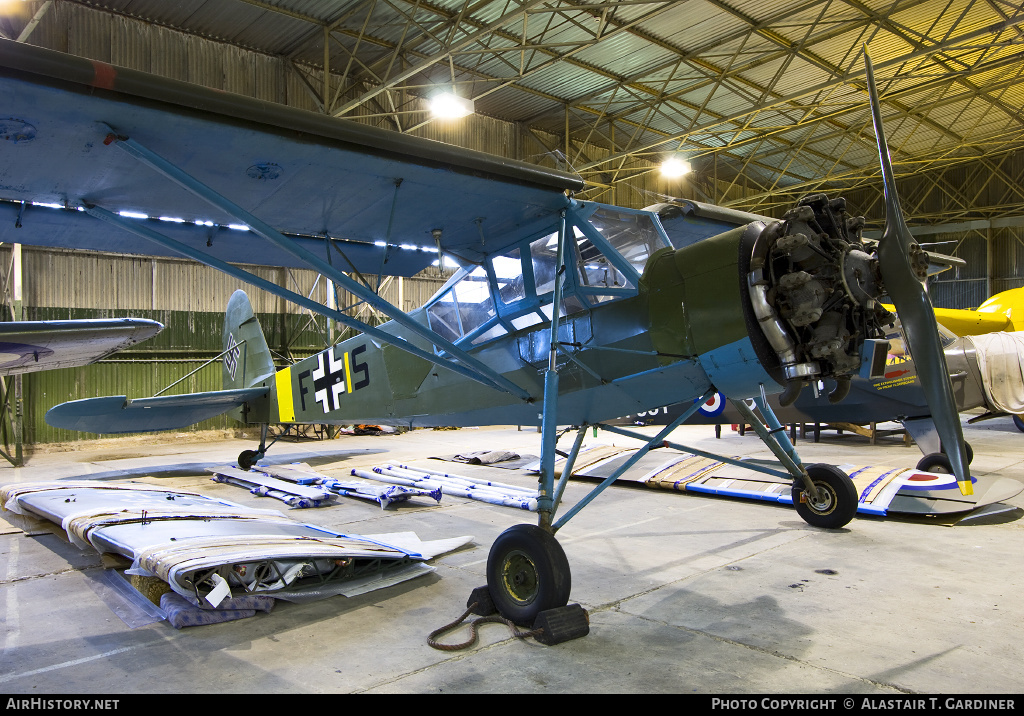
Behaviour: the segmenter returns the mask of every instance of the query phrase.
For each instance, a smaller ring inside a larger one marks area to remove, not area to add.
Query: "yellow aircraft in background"
[[[1014,425],[1024,433],[1024,419],[1019,413],[1024,404],[1024,339],[1012,333],[1024,330],[1024,288],[1015,288],[997,294],[988,299],[976,309],[954,309],[934,308],[935,316],[938,323],[959,336],[978,336],[975,341],[984,340],[988,347],[983,353],[991,354],[995,363],[990,367],[982,366],[983,371],[990,370],[998,374],[999,379],[991,378],[990,382],[1000,388],[999,396],[990,396],[994,402],[1011,415]],[[893,306],[884,306],[892,312]]]
[[[934,308],[937,322],[959,336],[981,335],[988,333],[1003,331],[1007,332],[1024,331],[1024,288],[1014,288],[998,294],[988,299],[976,309],[956,309]],[[894,311],[892,305],[886,305],[887,310]]]

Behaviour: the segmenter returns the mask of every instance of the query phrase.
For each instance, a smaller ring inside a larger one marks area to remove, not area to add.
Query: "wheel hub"
[[[507,555],[503,561],[502,568],[502,577],[504,585],[509,596],[518,603],[525,605],[530,603],[536,598],[538,587],[538,575],[536,566],[526,554],[517,550]]]
[[[828,512],[832,507],[834,503],[834,494],[828,486],[822,483],[815,483],[817,490],[819,500],[814,500],[807,492],[803,493],[807,496],[806,504],[814,510],[818,512]]]

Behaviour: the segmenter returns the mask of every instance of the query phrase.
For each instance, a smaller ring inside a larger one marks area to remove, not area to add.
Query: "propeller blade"
[[[872,63],[865,47],[868,92],[883,177],[886,211],[885,226],[878,245],[879,264],[884,284],[903,326],[911,356],[915,363],[937,431],[963,495],[973,494],[972,484],[966,468],[968,464],[962,430],[933,308],[924,286],[928,267],[927,255],[915,240],[905,222],[896,188],[889,152],[885,138]]]

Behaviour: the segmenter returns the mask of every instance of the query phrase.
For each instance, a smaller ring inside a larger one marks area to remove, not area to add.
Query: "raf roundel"
[[[724,396],[720,393],[715,393],[713,396],[700,406],[699,411],[701,413],[708,416],[717,416],[723,412],[725,405],[725,401]]]

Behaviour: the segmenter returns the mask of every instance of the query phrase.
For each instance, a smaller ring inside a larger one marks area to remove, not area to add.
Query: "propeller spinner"
[[[943,350],[939,337],[934,311],[924,285],[927,275],[928,255],[915,240],[905,222],[896,188],[890,157],[885,138],[872,63],[865,47],[868,91],[883,177],[886,214],[884,229],[878,244],[878,259],[883,282],[902,322],[909,350],[914,360],[936,428],[962,494],[973,494],[972,484],[968,473],[964,439]]]

